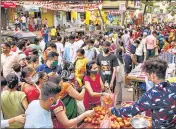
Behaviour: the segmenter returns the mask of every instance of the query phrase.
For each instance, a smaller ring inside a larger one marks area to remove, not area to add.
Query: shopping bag
[[[100,129],[111,128],[111,119],[106,115],[104,119],[100,124]]]
[[[85,108],[83,102],[84,101],[80,101],[76,100],[77,104],[77,112],[78,116],[85,112]]]
[[[108,108],[113,107],[116,99],[114,92],[113,94],[110,88],[106,88],[106,91],[104,91],[110,95],[111,96],[102,96],[101,99],[102,103],[101,103],[103,107]]]

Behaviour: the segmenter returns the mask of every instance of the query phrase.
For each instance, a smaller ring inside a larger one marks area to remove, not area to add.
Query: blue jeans
[[[147,50],[147,59],[148,59],[155,56],[155,49],[150,49],[152,50]]]

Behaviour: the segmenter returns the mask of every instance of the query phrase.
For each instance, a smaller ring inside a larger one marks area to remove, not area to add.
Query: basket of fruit
[[[121,105],[123,107],[128,107],[134,104],[134,101],[124,101],[126,102],[122,102]]]

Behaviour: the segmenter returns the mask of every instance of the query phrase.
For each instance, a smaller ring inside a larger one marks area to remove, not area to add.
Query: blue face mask
[[[153,82],[148,80],[148,77],[145,77],[146,89],[146,91],[150,90],[153,86],[154,88],[154,83]]]

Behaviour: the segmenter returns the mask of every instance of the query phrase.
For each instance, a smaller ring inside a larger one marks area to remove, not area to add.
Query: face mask
[[[90,73],[96,75],[98,72],[99,71],[90,71]]]
[[[58,65],[58,61],[55,61],[50,65],[54,67]]]
[[[105,54],[109,53],[109,49],[108,48],[104,48],[103,50]]]
[[[148,77],[145,77],[146,89],[147,91],[151,89],[154,85],[154,83],[153,82],[148,80]]]
[[[38,79],[38,74],[36,74],[32,77],[29,77],[25,80],[29,83],[33,83],[32,84],[37,82],[39,78]]]

